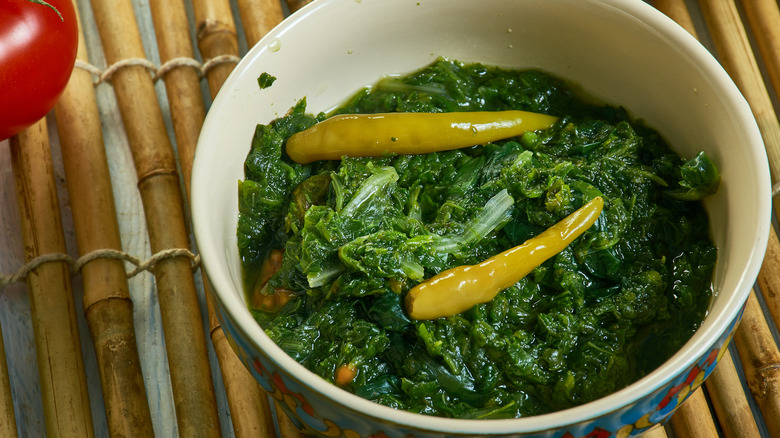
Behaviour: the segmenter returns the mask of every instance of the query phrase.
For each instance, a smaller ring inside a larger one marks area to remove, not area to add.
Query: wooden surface
[[[15,282],[0,289],[0,326],[5,349],[19,437],[45,437],[41,387],[39,379],[28,289],[24,282]],[[154,277],[149,271],[143,271],[128,280],[134,307],[134,319],[144,381],[156,437],[173,437],[178,435],[159,305]],[[98,101],[121,235],[123,250],[137,259],[146,260],[152,255],[131,152],[111,83],[105,82],[95,86]],[[0,275],[7,276],[15,273],[24,266],[25,255],[9,141],[0,143]],[[83,315],[81,275],[75,275],[72,283],[95,434],[98,438],[108,436],[108,427],[92,341]],[[48,115],[47,121],[59,201],[68,254],[77,259],[76,239],[54,116]],[[107,67],[89,1],[78,0],[78,8],[81,16],[90,63],[101,69]],[[133,4],[147,59],[156,66],[160,65],[149,0],[134,0]],[[209,354],[222,436],[235,437],[221,373],[212,345],[208,341]],[[667,0],[659,3],[684,4],[690,13],[692,24],[703,44],[714,51],[715,44],[697,0]],[[750,393],[736,349],[732,346],[733,372],[746,396],[760,436],[769,436],[758,406]],[[171,141],[175,143],[170,111],[163,81],[156,81],[155,90]],[[704,389],[686,409],[700,415],[715,412],[710,394]],[[667,436],[696,436],[695,422],[674,421],[664,427]],[[199,295],[204,329],[208,332],[209,324],[200,273],[195,278]],[[756,294],[773,338],[778,339],[777,331],[762,295]],[[186,2],[193,47],[197,49],[195,17],[191,2]],[[236,25],[239,55],[246,53],[248,45],[238,18]],[[707,422],[713,424],[719,436],[732,436],[729,427],[720,426],[715,413]],[[238,17],[242,1],[230,0],[233,17]],[[770,102],[778,109],[777,97],[771,85],[767,85]],[[201,82],[205,101],[210,102],[208,82],[204,78]],[[287,3],[282,3],[283,14],[288,14],[290,9]],[[134,268],[133,264],[125,263],[128,271]],[[725,425],[730,421],[720,412]],[[194,55],[202,63],[201,54]]]

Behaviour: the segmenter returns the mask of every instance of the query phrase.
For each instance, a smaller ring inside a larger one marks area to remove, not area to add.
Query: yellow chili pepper
[[[559,118],[553,116],[522,111],[503,111],[483,112],[416,113],[390,113],[359,115],[336,115],[292,136],[286,142],[286,152],[291,159],[302,164],[320,160],[337,160],[346,155],[355,157],[380,156],[387,153],[402,154],[419,154],[463,148],[517,136],[527,131],[550,128]]]
[[[603,198],[596,197],[578,210],[535,237],[528,240],[522,244],[494,256],[476,265],[462,266],[445,271],[412,288],[407,295],[405,301],[406,308],[411,318],[420,320],[451,316],[465,311],[478,304],[490,301],[502,290],[513,285],[543,262],[561,251],[595,222],[603,208]]]

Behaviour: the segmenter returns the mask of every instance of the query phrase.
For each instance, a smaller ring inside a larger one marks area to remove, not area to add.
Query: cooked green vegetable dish
[[[367,399],[396,408],[431,415],[466,418],[506,418],[536,415],[575,406],[611,393],[639,379],[665,361],[688,340],[704,318],[712,294],[711,279],[718,252],[710,240],[708,218],[699,201],[717,190],[720,172],[704,153],[686,160],[675,154],[657,132],[630,118],[623,108],[595,103],[558,78],[536,70],[515,71],[442,59],[406,77],[387,77],[356,95],[331,114],[308,115],[304,98],[287,115],[257,129],[245,165],[245,180],[239,182],[238,240],[250,308],[263,329],[290,356],[325,379]],[[522,110],[561,117],[552,127],[496,142],[444,152],[295,163],[285,153],[285,139],[333,115],[353,113],[491,111]],[[536,236],[599,195],[604,207],[595,223],[569,245],[488,302],[455,315],[428,320],[411,319],[403,304],[410,288],[446,269],[480,262]]]

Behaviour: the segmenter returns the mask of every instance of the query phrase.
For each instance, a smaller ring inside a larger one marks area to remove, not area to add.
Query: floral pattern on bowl
[[[383,422],[378,419],[373,423],[360,422],[361,416],[335,401],[326,399],[301,383],[285,370],[275,363],[237,329],[235,322],[225,312],[220,312],[219,317],[229,342],[243,363],[262,387],[287,414],[296,427],[314,436],[356,438],[361,437],[382,438],[438,437],[462,435],[443,435],[405,429],[400,425],[386,423],[386,428],[377,431],[376,424]],[[549,430],[520,435],[524,437],[587,438],[623,438],[640,435],[656,425],[665,423],[682,403],[697,389],[712,372],[726,351],[741,318],[744,307],[735,320],[708,352],[702,356],[683,373],[673,377],[649,396],[644,397],[622,409],[605,414],[591,421],[572,425],[562,430]]]

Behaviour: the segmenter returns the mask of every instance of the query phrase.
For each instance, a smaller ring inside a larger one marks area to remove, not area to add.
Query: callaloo
[[[582,404],[618,390],[653,370],[686,343],[706,315],[717,251],[710,238],[707,214],[699,201],[718,189],[719,169],[704,153],[683,160],[656,131],[631,118],[625,109],[584,99],[570,84],[542,71],[505,69],[442,59],[407,76],[389,76],[355,95],[331,114],[308,115],[304,98],[287,115],[257,129],[239,186],[238,242],[244,270],[248,302],[257,321],[284,351],[321,377],[363,397],[395,408],[432,415],[466,418],[503,418],[536,415]],[[558,116],[553,127],[482,145],[429,154],[356,157],[299,164],[289,159],[284,148],[286,139],[333,115],[402,112],[506,111],[519,110]],[[491,300],[456,315],[429,320],[412,320],[403,305],[411,288],[445,269],[477,263],[536,236],[596,197],[603,197],[603,210],[594,224],[568,246]]]

